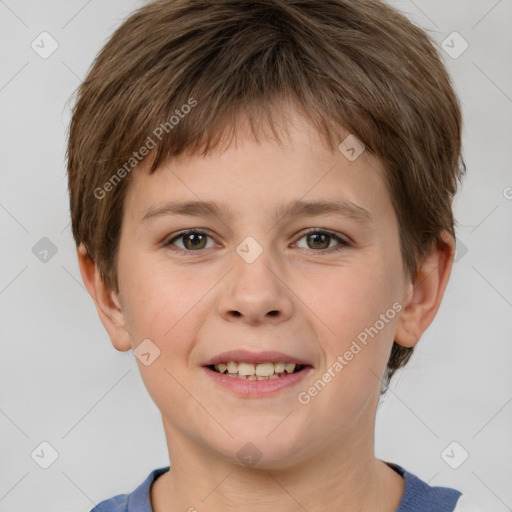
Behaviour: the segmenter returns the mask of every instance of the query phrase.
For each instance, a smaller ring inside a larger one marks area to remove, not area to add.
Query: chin
[[[272,429],[259,429],[254,426],[250,429],[246,429],[238,435],[234,431],[230,431],[234,438],[229,440],[222,446],[217,447],[219,455],[226,458],[232,463],[249,468],[265,470],[285,469],[297,464],[300,460],[300,454],[297,447],[305,445],[304,441],[300,442],[285,431],[285,435],[278,432],[279,427],[274,432],[270,433]],[[279,424],[275,423],[273,428]]]

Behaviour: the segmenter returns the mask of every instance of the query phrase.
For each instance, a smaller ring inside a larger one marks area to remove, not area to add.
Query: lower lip
[[[231,377],[212,370],[207,367],[202,367],[206,372],[215,382],[238,395],[245,397],[257,397],[271,395],[287,388],[290,388],[302,381],[313,369],[310,365],[297,372],[290,374],[286,374],[282,377],[276,379],[258,380],[250,380]]]

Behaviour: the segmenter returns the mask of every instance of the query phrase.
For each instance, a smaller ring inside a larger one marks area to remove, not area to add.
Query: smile
[[[288,363],[289,373],[286,369],[286,363],[283,371],[275,372],[282,369],[282,363],[258,363],[258,364],[228,361],[227,363],[220,363],[204,366],[203,369],[208,377],[215,386],[219,386],[230,394],[238,395],[243,398],[257,398],[270,397],[286,390],[292,390],[302,382],[313,369],[312,365],[300,365],[293,363]],[[228,372],[228,363],[230,370],[237,370]],[[259,375],[255,372],[267,374]]]
[[[221,374],[224,374],[230,377],[247,380],[265,380],[282,378],[287,375],[301,371],[305,365],[298,365],[294,363],[276,362],[278,363],[266,362],[257,364],[241,362],[230,361],[225,363],[220,363],[208,366],[212,370]]]

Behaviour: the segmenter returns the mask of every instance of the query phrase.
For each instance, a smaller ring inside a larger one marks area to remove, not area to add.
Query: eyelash
[[[305,249],[314,253],[331,253],[340,251],[351,245],[347,240],[332,232],[327,230],[315,228],[311,228],[300,236],[299,240],[310,234],[319,234],[326,235],[339,242],[337,246],[326,249],[321,249],[317,250],[313,249]],[[200,228],[191,229],[182,231],[166,241],[163,245],[173,251],[184,253],[199,253],[206,249],[201,249],[194,251],[180,248],[172,245],[173,242],[190,234],[199,234],[207,236],[213,239],[213,237],[206,231]]]

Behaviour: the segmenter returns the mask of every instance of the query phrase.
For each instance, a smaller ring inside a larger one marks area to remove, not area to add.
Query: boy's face
[[[126,350],[149,338],[161,353],[148,367],[138,361],[144,383],[162,415],[170,449],[187,444],[218,458],[224,456],[236,462],[251,451],[245,444],[251,441],[261,453],[259,463],[276,467],[324,456],[335,451],[372,450],[374,418],[380,384],[391,349],[401,307],[411,289],[403,271],[398,225],[380,164],[366,152],[352,162],[340,151],[327,150],[312,127],[295,114],[289,139],[283,138],[283,146],[262,138],[259,144],[246,132],[224,152],[172,162],[151,174],[137,169],[125,199],[118,263],[122,323],[130,337],[120,335],[112,340],[117,349]],[[204,365],[226,351],[283,352],[291,361],[300,360],[310,365],[283,384],[278,379],[237,381],[239,388]],[[143,219],[146,214],[170,202],[207,201],[229,207],[234,216],[161,214]],[[346,208],[338,213],[283,216],[281,208],[298,201],[345,203]],[[201,228],[207,234],[176,238],[180,231]],[[321,235],[325,229],[348,243]],[[317,390],[308,391],[317,381]],[[352,348],[353,357],[344,356]],[[279,381],[281,388],[271,390]]]

